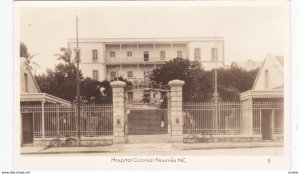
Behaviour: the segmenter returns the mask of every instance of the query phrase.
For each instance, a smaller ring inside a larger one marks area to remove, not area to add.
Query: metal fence
[[[261,122],[262,112],[265,110],[269,111],[273,118],[274,134],[283,134],[283,126],[284,120],[283,113],[283,102],[253,102],[252,106],[246,106],[241,104],[241,102],[222,102],[217,104],[209,102],[188,102],[183,104],[184,119],[183,130],[183,134],[191,134],[214,135],[236,135],[241,134],[242,128],[242,116],[247,117],[252,117],[252,129],[254,134],[261,134]]]
[[[185,134],[198,134],[207,135],[228,134],[240,134],[241,128],[241,104],[237,102],[227,102],[216,104],[209,102],[188,102],[183,104],[184,119],[183,132]]]
[[[268,111],[270,115],[273,115],[274,120],[272,121],[274,126],[274,134],[283,134],[284,126],[284,116],[283,118],[284,112],[284,106],[283,102],[269,102],[271,101],[266,102],[254,101],[252,106],[252,110],[253,120],[252,118],[253,132],[255,134],[261,134],[261,126],[263,111]]]
[[[32,113],[33,117],[33,123],[34,137],[38,138],[43,136],[42,131],[44,126],[44,130],[45,138],[54,137],[58,135],[63,136],[77,136],[77,130],[78,124],[77,110],[76,106],[69,107],[52,104],[45,104],[44,109],[44,118],[43,118],[43,110],[41,104],[21,104],[21,113]],[[100,105],[86,104],[81,106],[80,125],[81,135],[91,137],[96,136],[100,136],[113,135],[113,111],[112,104],[102,104]],[[45,124],[43,126],[43,119]]]

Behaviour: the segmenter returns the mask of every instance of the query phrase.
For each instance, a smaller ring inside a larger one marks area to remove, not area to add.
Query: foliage
[[[76,79],[77,75],[76,72],[77,70],[74,64],[65,65],[61,63],[56,66],[54,70],[48,69],[46,74],[44,74],[36,76],[36,80],[39,86],[41,91],[44,93],[48,93],[48,94],[56,96],[69,101],[73,101],[75,99],[76,93]],[[80,80],[84,79],[83,78],[81,71],[80,74]]]
[[[90,103],[94,102],[95,103],[101,103],[112,102],[112,89],[110,85],[110,82],[106,81],[99,82],[99,81],[89,78],[84,78],[80,85],[81,96],[84,96]]]
[[[87,76],[81,83],[81,95],[85,97],[89,102],[102,103],[108,103],[112,102],[112,87],[110,86],[110,82],[105,80],[100,82],[100,81],[95,80],[88,77]],[[126,83],[125,90],[131,86],[132,85],[131,82],[127,81],[121,77],[115,80],[123,81]]]
[[[185,81],[185,85],[183,87],[183,101],[204,101],[209,98],[211,82],[209,80],[209,76],[198,62],[190,61],[188,59],[178,58],[169,61],[160,68],[155,69],[151,74],[149,78],[157,84],[161,83],[166,86],[170,81],[176,79]]]
[[[180,58],[176,58],[169,61],[161,67],[154,70],[150,76],[150,80],[156,83],[156,84],[161,83],[164,85],[168,84],[168,82],[172,80],[177,79],[185,81],[183,88],[183,101],[208,101],[212,98],[213,90],[213,71],[205,71],[199,63],[185,59]],[[240,93],[249,90],[252,86],[254,82],[258,70],[247,71],[239,68],[224,69],[220,68],[218,71],[218,90],[219,94],[223,101],[238,101]]]
[[[74,63],[71,59],[71,50],[67,48],[60,48],[60,53],[56,54],[57,60],[62,60],[63,62],[56,65],[55,70],[47,69],[47,72],[48,73],[36,76],[36,80],[40,88],[43,93],[47,93],[52,95],[69,101],[73,101],[77,94],[77,81],[76,83],[77,75],[77,69]],[[101,103],[112,102],[112,89],[109,82],[105,80],[101,82],[90,78],[84,78],[80,70],[79,74],[80,84],[80,95],[84,97],[88,102]],[[127,81],[121,77],[114,80],[118,80],[126,82],[126,86],[125,89],[130,87],[132,85],[131,82]]]
[[[240,93],[244,92],[251,89],[255,80],[257,74],[259,69],[258,68],[253,70],[247,71],[244,69],[236,67],[232,67],[231,69],[218,69],[218,91],[221,98],[225,101],[238,101]]]
[[[72,61],[72,52],[70,48],[66,48],[62,47],[60,49],[60,53],[54,54],[57,58],[57,60],[62,60],[64,63],[69,64],[74,63],[74,61]]]

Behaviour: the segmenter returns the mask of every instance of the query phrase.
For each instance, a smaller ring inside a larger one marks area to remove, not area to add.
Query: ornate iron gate
[[[162,118],[162,126],[168,127],[168,133],[170,130],[170,126],[166,124],[167,125],[164,125],[166,121],[163,118],[170,120],[170,116],[169,111],[170,102],[168,102],[170,94],[170,89],[168,85],[157,84],[149,81],[150,80],[145,80],[141,81],[132,81],[132,85],[126,88],[125,87],[124,94],[125,92],[124,99],[124,107],[125,119],[124,124],[125,142],[128,143],[129,141],[128,137],[129,131],[128,129],[129,125],[129,119],[128,117],[132,110],[138,110],[144,108],[156,108],[160,110],[163,110],[163,112],[167,111],[167,115],[161,116]]]

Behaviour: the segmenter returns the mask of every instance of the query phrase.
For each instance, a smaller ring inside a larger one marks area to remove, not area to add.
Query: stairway
[[[131,110],[129,115],[128,116],[128,135],[145,135],[162,134],[166,134],[168,133],[167,110],[157,109],[146,110],[141,109],[139,110]],[[164,127],[161,127],[161,126],[162,116],[164,120]]]

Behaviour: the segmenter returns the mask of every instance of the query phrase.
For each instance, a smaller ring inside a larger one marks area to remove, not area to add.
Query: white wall
[[[29,67],[26,64],[26,58],[20,58],[20,93],[34,93],[39,93],[38,89],[35,83],[33,78],[34,78],[31,74]],[[26,72],[28,79],[28,91],[26,92],[25,89],[25,75],[24,75]]]
[[[284,78],[283,65],[278,64],[274,58],[273,56],[272,58],[268,58],[263,65],[262,69],[260,71],[259,76],[253,88],[255,90],[264,90],[273,89],[277,87],[282,86],[284,82]],[[267,70],[268,68],[269,76],[269,88],[265,89],[265,70]]]
[[[104,61],[105,48],[103,43],[81,42],[79,44],[80,49],[80,53],[81,63],[88,63],[93,62],[92,51],[93,50],[97,50],[98,52],[98,61],[99,63],[103,63]],[[69,46],[72,50],[72,54],[73,58],[75,56],[74,49],[75,47],[76,49],[76,43],[70,43]]]
[[[101,81],[105,80],[106,73],[105,68],[106,67],[102,64],[101,63],[95,64],[87,63],[89,64],[84,63],[82,64],[80,64],[80,69],[82,72],[84,77],[88,77],[93,78],[93,70],[97,70],[98,72],[98,80]]]
[[[201,61],[212,61],[211,49],[216,47],[217,49],[218,47],[218,61],[224,61],[224,52],[223,47],[224,49],[224,45],[223,41],[202,41],[197,42],[190,42],[189,45],[189,58],[190,60],[194,60],[195,56],[194,54],[194,50],[195,48],[199,48],[201,49],[200,53]]]
[[[99,42],[80,42],[79,46],[81,49],[81,60],[80,69],[82,70],[84,77],[93,77],[93,70],[98,70],[99,74],[99,81],[105,80],[105,76],[110,81],[110,71],[114,71],[126,77],[128,71],[133,71],[133,76],[136,76],[136,78],[144,78],[144,71],[151,71],[155,68],[153,65],[146,67],[140,66],[140,70],[138,73],[136,66],[128,66],[123,65],[123,69],[113,68],[106,68],[103,64],[110,62],[144,62],[144,51],[149,51],[149,61],[160,61],[160,51],[165,51],[165,60],[167,61],[177,57],[177,51],[182,51],[182,58],[188,58],[193,61],[194,59],[194,48],[201,48],[201,59],[203,67],[207,70],[209,70],[215,67],[215,63],[211,63],[211,48],[218,47],[218,60],[217,67],[224,67],[224,41],[195,41],[185,44],[173,43],[172,49],[171,47],[171,43],[155,43],[155,49],[153,43],[146,44],[144,43],[139,43],[138,48],[136,44],[122,44],[120,49],[120,44],[106,44]],[[92,53],[94,49],[98,50],[98,62],[93,62]],[[69,46],[72,50],[74,56],[74,48],[76,47],[76,43],[69,43]],[[110,58],[110,54],[111,50],[115,52],[115,58]],[[127,51],[132,51],[132,57],[127,58]]]

